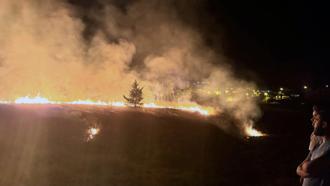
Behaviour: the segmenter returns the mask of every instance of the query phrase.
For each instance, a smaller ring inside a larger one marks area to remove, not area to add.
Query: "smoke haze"
[[[18,97],[29,95],[34,96],[38,94],[53,100],[69,101],[80,99],[88,99],[108,101],[122,101],[122,95],[128,92],[131,84],[136,78],[144,88],[145,102],[153,102],[156,98],[171,94],[176,90],[184,90],[175,100],[213,106],[221,110],[226,110],[243,123],[248,123],[258,117],[259,113],[258,107],[254,100],[245,96],[247,89],[252,90],[256,88],[254,84],[237,78],[232,74],[225,57],[206,46],[200,32],[180,19],[180,13],[172,1],[149,0],[133,1],[100,1],[79,3],[74,1],[42,0],[0,0],[0,89],[0,99],[12,100]],[[203,93],[207,91],[212,92],[233,88],[238,92],[234,97],[217,97]],[[191,4],[198,5],[199,1],[195,1]]]

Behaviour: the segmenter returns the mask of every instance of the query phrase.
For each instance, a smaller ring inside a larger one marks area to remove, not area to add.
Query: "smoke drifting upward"
[[[127,93],[132,82],[136,79],[144,86],[145,102],[152,102],[171,94],[177,102],[194,102],[205,105],[210,105],[229,112],[237,119],[243,123],[249,123],[259,115],[259,110],[254,100],[245,96],[247,90],[254,90],[256,85],[236,78],[226,65],[225,57],[213,51],[205,45],[202,37],[194,28],[181,21],[179,12],[172,6],[175,1],[146,0],[136,1],[97,1],[81,3],[53,0],[0,0],[0,65],[0,98],[12,100],[21,96],[40,94],[53,100],[67,101],[81,99],[88,99],[108,101],[121,101],[123,94]],[[224,91],[232,88],[236,90],[235,96],[230,97],[210,95],[204,92]]]

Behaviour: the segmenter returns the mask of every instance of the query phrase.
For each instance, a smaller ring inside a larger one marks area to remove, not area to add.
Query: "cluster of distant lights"
[[[222,96],[224,95],[228,97],[226,98],[230,98],[226,101],[232,101],[231,96],[242,94],[240,95],[244,94],[247,97],[257,97],[261,95],[263,94],[261,93],[266,93],[267,91],[251,89],[248,89],[244,91],[239,91],[233,88],[229,89],[225,89],[224,91],[219,90],[211,91],[202,91],[208,95]]]
[[[303,88],[304,90],[308,90],[309,88],[309,86],[308,85],[304,85]],[[326,88],[329,88],[329,85],[327,84],[323,86]],[[283,89],[281,86],[280,91],[284,91],[284,87]]]
[[[254,98],[261,97],[263,98],[262,102],[267,102],[271,99],[280,100],[288,99],[291,95],[291,97],[298,97],[301,95],[297,93],[293,93],[289,96],[285,94],[286,90],[285,88],[281,87],[280,87],[278,91],[268,90],[262,90],[248,89],[239,91],[233,88],[228,88],[221,91],[222,90],[209,91],[211,90],[200,90],[205,93],[203,94],[209,95],[213,95],[219,97],[224,97],[227,102],[231,102],[235,99],[235,95],[239,94],[244,95],[248,98]],[[303,84],[302,89],[306,91],[310,90],[310,88],[308,85],[304,85]],[[323,86],[326,88],[330,88],[328,84],[327,84]]]
[[[243,95],[247,98],[254,98],[263,96],[264,97],[269,97],[272,91],[270,90],[262,90],[248,89],[244,91],[238,91],[232,88],[233,89],[226,89],[223,91],[217,90],[213,92],[214,91],[203,91],[208,95],[214,95],[218,97],[225,97],[227,102],[231,102],[235,99],[235,95]],[[285,90],[282,88],[280,88],[280,93]]]
[[[310,88],[306,85],[304,85],[303,88],[304,89],[306,90]],[[327,84],[323,87],[328,88],[329,88],[329,85]]]

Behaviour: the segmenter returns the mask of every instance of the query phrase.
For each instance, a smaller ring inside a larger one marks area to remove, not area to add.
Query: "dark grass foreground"
[[[298,178],[294,175],[295,167],[304,156],[307,148],[308,132],[308,125],[303,111],[265,108],[265,114],[261,121],[260,126],[263,130],[273,133],[272,137],[253,139],[241,139],[227,134],[203,117],[193,114],[170,110],[137,110],[115,108],[109,109],[81,107],[41,106],[20,106],[0,105],[0,186],[65,186],[174,186],[200,186],[217,185],[221,186],[260,185],[265,186],[276,185],[280,186],[291,185],[298,185]],[[86,131],[91,124],[97,124],[101,129],[100,133],[91,142],[86,142]],[[297,125],[301,127],[300,132],[295,131]]]

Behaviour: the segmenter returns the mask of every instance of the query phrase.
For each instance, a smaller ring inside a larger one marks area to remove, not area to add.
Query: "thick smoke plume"
[[[134,1],[121,3],[113,1],[94,1],[98,5],[87,8],[79,3],[55,0],[0,0],[0,95],[1,99],[13,100],[18,97],[29,95],[33,96],[39,94],[54,100],[68,101],[80,99],[88,99],[108,101],[122,101],[122,95],[127,93],[132,82],[136,79],[144,86],[145,102],[151,102],[164,99],[173,101],[192,102],[205,105],[210,105],[229,112],[237,119],[243,123],[250,122],[258,116],[259,110],[254,100],[245,96],[247,90],[256,89],[253,84],[235,78],[227,66],[224,57],[206,46],[201,36],[195,29],[181,21],[179,12],[172,8],[172,1],[149,0]],[[204,92],[224,91],[228,89],[235,89],[237,93],[232,97],[216,97]]]

